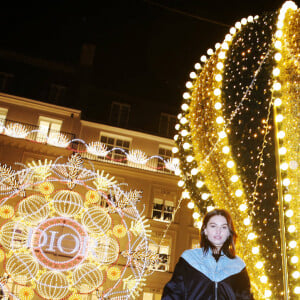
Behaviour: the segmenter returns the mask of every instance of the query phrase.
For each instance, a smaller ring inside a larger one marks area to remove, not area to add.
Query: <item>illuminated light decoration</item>
[[[240,242],[243,246],[243,258],[248,266],[255,298],[262,299],[272,290],[272,299],[282,298],[283,292],[283,285],[274,274],[273,269],[281,270],[281,247],[278,215],[276,211],[277,197],[274,141],[277,137],[276,125],[279,129],[279,150],[283,147],[287,149],[286,153],[279,151],[280,159],[284,159],[279,166],[285,163],[289,165],[291,161],[297,161],[295,156],[299,134],[296,130],[299,117],[294,115],[299,106],[299,71],[299,10],[294,12],[284,5],[284,13],[265,15],[245,18],[236,24],[235,30],[230,29],[231,39],[227,36],[224,41],[216,46],[216,51],[202,66],[193,83],[193,88],[189,90],[189,110],[182,115],[190,121],[180,129],[186,129],[190,134],[184,138],[180,137],[175,141],[179,150],[178,155],[181,161],[182,178],[186,181],[185,187],[190,191],[191,198],[201,214],[205,213],[208,206],[223,207],[231,212],[238,228]],[[283,191],[287,211],[289,206],[293,206],[294,216],[283,221],[295,223],[296,231],[289,235],[288,245],[297,238],[299,231],[295,222],[295,215],[299,215],[299,209],[296,205],[300,193],[294,185],[294,179],[299,176],[297,164],[294,169],[281,169],[282,177],[277,182],[290,182]],[[196,162],[199,171],[191,183],[189,175]],[[277,118],[276,124],[271,124],[277,117],[273,113],[273,103],[282,117]],[[201,198],[202,192],[209,192],[211,196],[208,203]],[[251,248],[259,246],[260,252],[253,258]],[[292,298],[295,282],[290,280],[289,284]],[[194,155],[193,166],[185,159],[190,155]],[[225,121],[222,125],[215,122],[218,117],[222,117]],[[288,255],[298,250],[289,246],[287,250]],[[262,264],[260,269],[253,268],[258,259]],[[198,179],[204,182],[202,187],[196,187]],[[242,222],[248,218],[252,222],[247,226]],[[228,135],[222,139],[219,133],[223,131]],[[283,25],[280,29],[276,27],[279,19]],[[235,175],[239,177],[235,183],[230,180]],[[243,192],[240,197],[234,193],[238,190]],[[183,143],[187,143],[191,146],[186,150]],[[291,198],[285,198],[286,193],[292,194]],[[221,93],[214,94],[215,89],[220,89]],[[299,265],[293,265],[291,270],[297,269]],[[227,161],[233,161],[233,165],[227,165]],[[247,236],[255,238],[247,241]],[[270,278],[261,282],[260,278]],[[215,107],[216,102],[222,105]],[[216,76],[222,75],[222,79]]]
[[[274,105],[278,107],[279,106],[282,104],[282,100],[280,98],[276,98],[274,102]]]
[[[200,63],[196,63],[194,66],[196,70],[200,70],[201,68],[201,64]]]
[[[26,287],[22,287],[19,292],[19,296],[21,300],[31,300],[34,296],[34,290],[32,288],[28,287],[24,286]]]
[[[255,266],[257,267],[255,268],[261,269],[263,267],[263,263],[261,262],[257,262]]]
[[[178,154],[179,149],[177,147],[173,147],[172,149],[172,153],[176,154],[177,152]]]
[[[104,278],[103,273],[99,268],[98,266],[91,263],[87,263],[80,265],[73,273],[73,281],[79,292],[83,293],[87,293],[87,294],[91,292],[96,288],[94,287],[99,287],[102,283]]]
[[[209,212],[215,209],[215,207],[213,206],[207,206],[207,212]]]
[[[187,206],[188,206],[189,209],[193,209],[194,207],[194,202],[192,201],[190,201]]]
[[[26,216],[26,222],[34,224],[37,224],[49,216],[50,210],[47,202],[44,197],[37,195],[32,195],[24,199],[19,203],[17,211],[20,216],[25,218]]]
[[[165,166],[168,170],[176,172],[178,169],[179,171],[179,160],[175,158],[170,158],[166,161],[165,162]]]
[[[148,160],[147,156],[143,151],[139,150],[131,150],[127,155],[127,160],[134,163],[141,164],[146,164]]]
[[[53,197],[53,206],[54,208],[61,216],[70,217],[77,215],[81,210],[83,206],[83,201],[81,195],[77,192],[72,191],[68,190],[61,190],[56,193]]]
[[[194,212],[192,216],[193,216],[194,219],[198,219],[200,216],[201,215],[197,212]]]
[[[63,298],[67,295],[69,291],[68,288],[68,284],[67,277],[63,274],[59,272],[53,271],[49,271],[45,273],[44,273],[39,279],[37,283],[37,290],[39,294],[43,297],[47,299],[59,299]]]
[[[247,205],[245,204],[241,204],[239,207],[240,212],[241,211],[245,211],[247,209]]]
[[[229,168],[233,168],[235,164],[234,163],[233,161],[228,161],[226,164],[227,167]]]
[[[209,198],[209,194],[207,193],[203,193],[201,196],[201,197],[203,200],[207,200]]]
[[[284,199],[286,202],[290,202],[292,200],[292,196],[290,194],[286,194],[284,195]]]
[[[51,175],[50,169],[52,164],[52,160],[48,161],[46,158],[43,164],[41,160],[38,160],[38,164],[34,161],[33,161],[30,163],[28,163],[28,167],[29,167],[33,170],[34,174],[38,175],[42,180],[44,180]],[[52,183],[43,183],[46,185],[49,184],[49,188],[51,184]],[[47,192],[46,195],[48,194]]]
[[[128,299],[133,299],[138,296],[144,283],[143,277],[153,272],[151,265],[158,257],[148,249],[149,244],[148,240],[151,234],[150,226],[145,218],[140,216],[135,204],[140,200],[141,193],[136,191],[122,191],[116,181],[112,180],[110,175],[103,172],[85,169],[78,160],[73,158],[62,164],[57,161],[53,163],[32,163],[30,167],[15,171],[0,165],[0,189],[1,200],[0,210],[14,203],[16,213],[0,227],[0,258],[1,266],[9,276],[10,283],[5,291],[5,295],[26,300],[33,296],[38,299],[81,299],[78,293],[91,294],[91,296],[117,298],[121,294]],[[41,169],[37,191],[23,199],[21,186],[26,189],[36,183],[29,181],[24,181],[25,174],[29,177],[38,175],[37,168]],[[76,180],[72,190],[66,189],[72,176]],[[19,294],[10,289],[12,280],[18,288]],[[29,292],[21,295],[23,284]],[[120,257],[120,253],[139,253],[125,256]],[[118,272],[116,265],[124,265]],[[122,286],[131,287],[124,290]],[[113,280],[115,285],[110,285]]]
[[[188,162],[192,162],[194,159],[194,157],[190,155],[189,156],[188,155],[186,159],[187,161]]]
[[[183,111],[187,111],[189,108],[189,107],[185,102],[184,105],[183,103],[181,107]]]
[[[52,183],[50,182],[44,182],[42,183],[38,186],[39,190],[43,195],[48,196],[54,191],[54,187]]]
[[[87,152],[94,155],[102,157],[108,156],[107,155],[109,152],[106,145],[100,142],[92,142],[87,145]]]
[[[115,281],[119,279],[121,274],[121,270],[117,267],[112,267],[107,270],[107,275],[108,279],[113,280],[111,281]]]
[[[209,55],[213,55],[214,53],[213,49],[209,48],[207,51],[208,56]]]
[[[4,205],[0,207],[0,217],[4,219],[9,219],[13,217],[14,213],[14,208],[12,206],[8,205]]]
[[[181,131],[181,136],[183,136],[183,137],[188,135],[188,131],[184,129],[184,130]]]
[[[300,272],[298,271],[294,271],[292,274],[293,278],[298,279],[300,276]]]
[[[185,183],[183,180],[181,180],[176,184],[180,187],[183,187]]]
[[[207,61],[207,57],[204,55],[203,54],[200,58],[201,63],[202,62],[206,62]]]
[[[220,102],[216,102],[218,103],[215,103],[215,109],[219,110],[220,109],[222,108],[222,104]]]
[[[259,252],[259,247],[253,247],[252,250],[253,255],[254,254],[258,254]]]
[[[29,132],[24,125],[17,123],[11,123],[13,124],[9,124],[5,129],[5,134],[11,137],[24,139],[28,136]]]
[[[204,182],[200,180],[198,180],[196,184],[197,188],[201,188],[204,184]]]
[[[90,190],[86,193],[85,197],[86,203],[96,203],[100,200],[100,196],[98,192],[96,191]]]
[[[113,234],[118,238],[121,238],[125,236],[127,232],[127,231],[124,225],[120,224],[117,224],[119,225],[114,226],[113,230]]]
[[[25,285],[27,283],[36,276],[37,273],[39,268],[38,263],[31,255],[23,253],[24,254],[20,253],[21,254],[13,254],[8,260],[6,264],[6,270],[10,276],[12,276],[17,283]]]
[[[183,116],[180,120],[180,122],[183,126],[184,125],[189,121],[184,117]]]
[[[191,97],[190,93],[186,92],[183,94],[183,98],[185,99],[189,99]]]
[[[296,264],[299,260],[297,256],[293,256],[292,258],[291,256],[291,263]]]
[[[281,147],[279,150],[279,154],[281,155],[285,155],[287,151],[288,150],[284,147]]]
[[[190,75],[189,75],[191,79],[193,79],[197,78],[197,74],[195,72],[191,72]],[[184,110],[186,109],[181,108]]]
[[[224,121],[223,117],[219,116],[220,117],[217,117],[216,121],[219,125],[220,124],[224,123]]]
[[[196,174],[200,171],[196,168],[193,168],[191,171],[191,175],[198,175]]]
[[[222,131],[220,132],[218,132],[218,134],[220,138],[221,139],[226,138],[224,137],[228,137],[227,136],[226,132]]]
[[[186,84],[186,87],[190,89],[194,86],[193,85],[192,82],[188,81]]]
[[[182,198],[185,199],[189,199],[190,197],[190,195],[188,191],[184,190],[182,193]]]
[[[101,173],[98,169],[97,172],[98,176],[96,178],[93,182],[93,183],[97,190],[102,191],[106,191],[116,184],[117,182],[114,176],[110,176],[108,173],[104,176],[105,173],[102,169]]]
[[[63,148],[67,148],[71,141],[67,138],[67,136],[61,133],[50,133],[50,134],[47,138],[47,143],[50,145]]]

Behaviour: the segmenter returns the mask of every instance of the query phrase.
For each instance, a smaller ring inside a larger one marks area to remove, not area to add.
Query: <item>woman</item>
[[[172,278],[165,286],[162,299],[167,300],[171,299],[175,300],[179,299],[194,300],[252,300],[253,297],[250,291],[250,283],[245,264],[242,259],[235,255],[235,248],[236,234],[230,214],[226,210],[220,209],[216,209],[209,212],[205,215],[201,229],[201,240],[200,242],[201,248],[193,249],[185,251],[180,258],[175,268]]]

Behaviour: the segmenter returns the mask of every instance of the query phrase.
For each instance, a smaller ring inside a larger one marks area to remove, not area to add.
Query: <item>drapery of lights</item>
[[[274,44],[275,50],[274,57],[276,64],[273,69],[274,84],[273,85],[273,98],[277,130],[278,148],[278,154],[281,176],[282,196],[284,200],[284,218],[287,256],[288,270],[288,286],[292,297],[296,294],[300,294],[300,286],[299,282],[300,272],[300,249],[298,244],[300,228],[299,183],[300,172],[299,163],[300,118],[299,120],[300,101],[299,83],[300,81],[300,34],[299,30],[300,24],[300,15],[296,5],[292,2],[288,2],[283,5],[278,16],[277,24],[277,30],[275,33]]]
[[[34,296],[40,299],[81,299],[80,293],[84,295],[94,293],[100,300],[105,298],[114,299],[133,299],[138,296],[145,281],[145,276],[151,274],[152,267],[158,260],[158,255],[149,249],[149,238],[151,231],[146,219],[141,216],[136,206],[141,197],[141,191],[124,191],[113,177],[103,171],[87,169],[78,154],[73,154],[67,161],[61,162],[62,158],[55,161],[33,162],[18,171],[14,171],[6,166],[0,166],[0,266],[3,275],[1,279],[5,299],[10,296],[28,300]],[[13,283],[20,286],[18,294],[8,288]]]
[[[191,199],[187,207],[194,209],[195,226],[200,226],[200,216],[215,206],[227,208],[232,214],[237,224],[240,242],[243,246],[244,253],[241,253],[248,266],[252,284],[257,298],[280,298],[282,294],[281,276],[275,275],[275,270],[281,271],[280,258],[280,242],[278,218],[276,184],[276,165],[274,155],[274,146],[272,140],[273,130],[272,91],[274,87],[272,80],[272,69],[274,65],[273,52],[273,40],[277,18],[276,14],[267,14],[259,18],[250,16],[236,23],[222,44],[216,44],[216,51],[209,49],[206,53],[211,57],[201,56],[200,63],[195,64],[196,71],[190,73],[191,80],[186,83],[188,91],[183,94],[182,112],[178,116],[179,122],[175,127],[179,133],[174,136],[177,146],[173,150],[179,157],[181,170],[176,172],[183,178],[177,184],[184,189],[182,198]],[[299,73],[299,45],[293,47],[293,62]],[[299,256],[292,254],[294,269],[290,268],[294,279],[298,279],[299,273],[295,268]],[[290,29],[290,37],[284,41],[291,46],[297,42],[297,35]],[[292,164],[298,175],[299,168],[294,157]],[[292,223],[288,228],[293,232],[299,232]],[[293,144],[299,141],[292,132]],[[290,209],[286,212],[291,220],[293,214]],[[298,288],[293,286],[294,293],[299,293]],[[300,95],[294,95],[293,99],[298,100]],[[297,155],[298,148],[294,148],[294,154]],[[291,76],[297,76],[294,69]],[[295,20],[293,29],[297,30]],[[291,244],[295,248],[295,239]],[[288,193],[287,200],[292,197]],[[286,127],[291,123],[285,122]],[[296,83],[293,88],[297,90]],[[298,205],[296,200],[293,204]],[[298,10],[295,14],[299,16]]]

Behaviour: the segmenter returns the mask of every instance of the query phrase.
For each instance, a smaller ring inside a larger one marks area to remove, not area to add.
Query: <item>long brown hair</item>
[[[214,245],[210,242],[206,236],[204,231],[211,217],[218,215],[222,216],[226,219],[229,231],[229,236],[222,246],[221,250],[224,254],[230,258],[234,258],[236,254],[235,253],[235,244],[237,236],[233,223],[231,215],[226,210],[222,209],[215,209],[205,214],[207,215],[204,216],[203,222],[200,233],[201,237],[200,242],[201,249],[202,247],[204,251],[206,254],[210,247],[213,251],[214,250],[216,249]]]

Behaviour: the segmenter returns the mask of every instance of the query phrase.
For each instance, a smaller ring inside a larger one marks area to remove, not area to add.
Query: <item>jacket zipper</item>
[[[219,299],[218,298],[218,294],[217,296],[218,290],[218,282],[215,282],[215,300]]]

